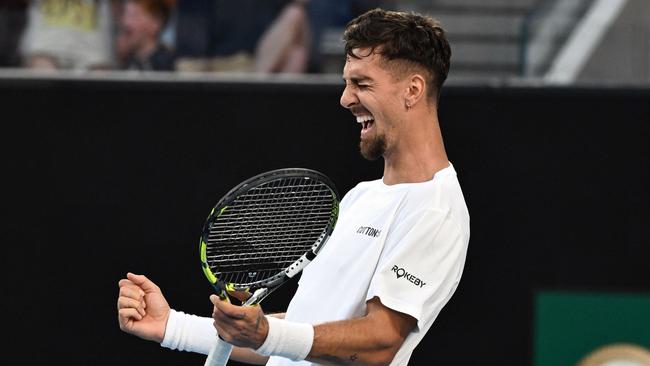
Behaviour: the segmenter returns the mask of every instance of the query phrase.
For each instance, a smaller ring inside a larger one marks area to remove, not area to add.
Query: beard
[[[366,159],[370,161],[374,161],[383,156],[386,150],[387,143],[384,135],[380,135],[373,138],[364,139],[360,141],[359,146],[361,155]]]

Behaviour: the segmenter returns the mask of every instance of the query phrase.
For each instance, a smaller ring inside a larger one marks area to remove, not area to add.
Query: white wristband
[[[161,346],[175,350],[201,353],[202,354],[207,354],[217,338],[217,333],[213,323],[213,319],[206,317],[200,317],[171,309],[163,341],[161,342]]]
[[[294,361],[300,361],[305,359],[311,350],[314,337],[314,330],[312,324],[293,322],[271,316],[266,316],[269,326],[269,330],[265,342],[255,352],[265,356],[269,356],[273,355],[287,358]]]

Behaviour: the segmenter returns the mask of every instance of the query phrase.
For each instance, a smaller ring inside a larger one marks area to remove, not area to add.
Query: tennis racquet
[[[335,186],[328,177],[317,171],[300,168],[287,168],[262,173],[244,181],[229,191],[213,208],[205,222],[200,240],[200,258],[203,271],[221,299],[230,301],[229,292],[244,293],[248,298],[242,301],[243,305],[257,305],[273,291],[299,273],[322,249],[332,232],[338,217],[339,194]],[[218,338],[208,355],[204,366],[225,366],[233,346]]]

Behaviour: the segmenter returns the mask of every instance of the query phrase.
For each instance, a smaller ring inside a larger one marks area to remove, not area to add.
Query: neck
[[[404,133],[400,134],[393,150],[384,154],[384,183],[388,185],[403,183],[413,183],[424,182],[432,179],[436,172],[449,166],[449,162],[446,152],[436,113],[419,113],[413,110],[408,120],[402,122],[407,125]]]

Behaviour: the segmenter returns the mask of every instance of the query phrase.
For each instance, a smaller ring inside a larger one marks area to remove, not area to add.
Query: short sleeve
[[[366,296],[366,301],[378,296],[384,306],[412,316],[417,320],[419,330],[427,329],[432,323],[453,294],[460,280],[465,261],[468,244],[458,223],[449,210],[423,210],[400,221],[389,234]]]

